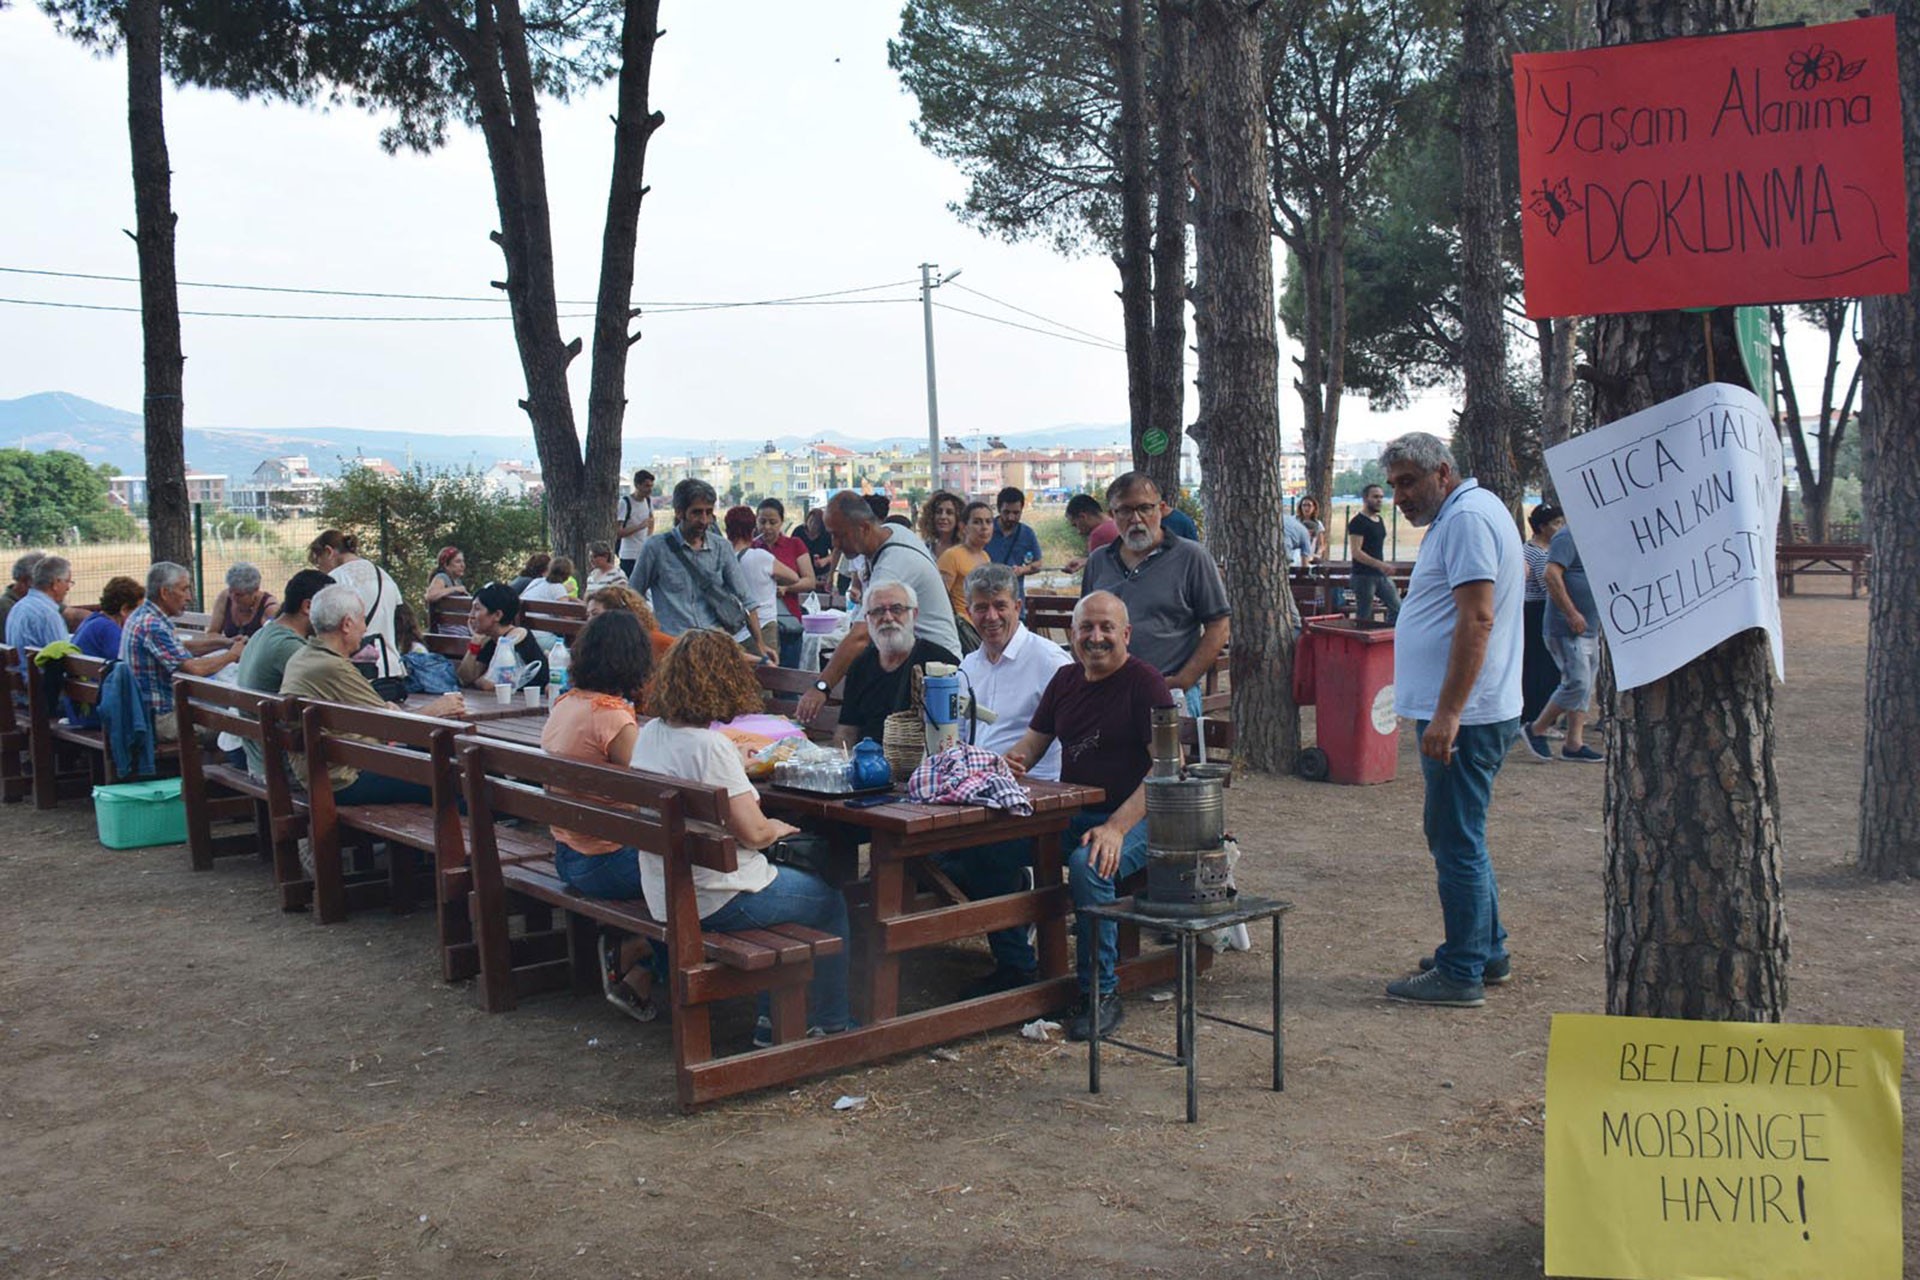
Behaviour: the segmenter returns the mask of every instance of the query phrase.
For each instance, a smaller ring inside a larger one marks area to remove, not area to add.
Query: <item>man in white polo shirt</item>
[[[959,666],[978,704],[997,716],[993,723],[979,722],[971,725],[971,741],[1002,756],[1020,742],[1046,688],[1056,672],[1074,660],[1062,647],[1031,632],[1020,622],[1019,578],[1008,565],[987,564],[970,571],[963,585],[969,616],[981,638],[981,647],[965,657]],[[1057,741],[1027,773],[1040,780],[1058,781],[1061,751]]]
[[[1421,973],[1388,984],[1389,998],[1428,1005],[1471,1007],[1484,1004],[1484,984],[1506,982],[1511,970],[1498,908],[1498,888],[1486,843],[1486,817],[1495,778],[1516,735],[1522,703],[1524,569],[1515,519],[1497,496],[1461,476],[1445,442],[1417,431],[1392,440],[1380,454],[1397,506],[1415,527],[1427,527],[1395,631],[1395,701],[1397,714],[1416,721],[1425,789],[1424,830],[1436,868],[1446,941],[1420,964]]]

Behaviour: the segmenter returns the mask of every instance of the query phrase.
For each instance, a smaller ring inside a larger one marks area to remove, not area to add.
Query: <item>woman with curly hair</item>
[[[542,734],[542,749],[551,756],[597,764],[629,765],[639,728],[635,704],[653,668],[652,650],[636,617],[617,609],[590,620],[573,641],[569,690],[554,702]],[[553,829],[556,873],[573,889],[589,898],[632,899],[643,894],[638,851],[557,827]],[[652,997],[652,974],[638,962],[647,951],[646,940],[632,936],[617,944],[603,937],[600,947],[604,992],[615,1007],[643,1022],[658,1015]]]
[[[943,553],[963,543],[962,513],[963,503],[959,496],[945,490],[935,492],[921,509],[918,526],[918,531],[937,563]]]
[[[770,862],[760,851],[799,829],[765,816],[733,742],[707,726],[763,708],[763,692],[730,637],[715,629],[682,634],[661,662],[649,689],[649,705],[656,718],[638,730],[632,753],[633,767],[725,789],[731,801],[726,824],[737,845],[737,870],[725,873],[695,866],[693,876],[702,927],[718,931],[757,929],[780,923],[800,924],[846,937],[849,919],[844,898],[834,886],[808,873]],[[808,1000],[810,1033],[832,1034],[850,1027],[847,954],[816,959]],[[642,852],[639,861],[646,902],[656,919],[666,919],[666,875],[660,858]],[[768,999],[762,993],[755,1046],[772,1043]]]
[[[662,632],[654,614],[643,596],[628,586],[617,585],[602,588],[589,594],[586,603],[586,613],[589,621],[606,612],[627,612],[637,618],[650,641],[656,665],[672,646],[675,638]]]

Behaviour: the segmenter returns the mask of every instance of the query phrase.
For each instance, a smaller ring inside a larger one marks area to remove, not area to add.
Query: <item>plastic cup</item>
[[[530,708],[539,708],[542,704],[542,688],[538,686],[528,686],[522,691],[526,704]]]
[[[510,684],[504,683],[495,683],[494,692],[498,705],[505,707],[511,705],[513,694]]]

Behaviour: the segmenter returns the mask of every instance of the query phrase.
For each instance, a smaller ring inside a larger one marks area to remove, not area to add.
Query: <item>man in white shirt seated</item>
[[[968,615],[981,639],[981,647],[965,657],[959,665],[977,705],[994,713],[993,723],[968,721],[964,730],[969,741],[1003,756],[1020,742],[1049,682],[1057,671],[1074,659],[1056,643],[1034,634],[1021,623],[1016,574],[1006,565],[988,564],[971,571],[963,584]],[[1060,749],[1057,741],[1027,773],[1034,778],[1057,782],[1060,768]]]

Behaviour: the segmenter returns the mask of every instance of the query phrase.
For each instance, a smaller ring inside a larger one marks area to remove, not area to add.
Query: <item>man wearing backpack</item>
[[[655,477],[645,469],[634,473],[632,493],[620,497],[616,515],[617,549],[621,571],[630,576],[652,528],[651,496]]]

